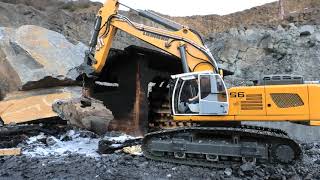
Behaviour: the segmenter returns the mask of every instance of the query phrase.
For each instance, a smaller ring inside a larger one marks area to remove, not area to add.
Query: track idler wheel
[[[286,164],[291,163],[295,160],[295,153],[294,149],[290,146],[286,144],[278,144],[272,148],[271,154],[275,162],[284,163]]]

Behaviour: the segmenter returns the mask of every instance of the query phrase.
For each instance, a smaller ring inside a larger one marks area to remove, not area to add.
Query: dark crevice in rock
[[[0,100],[1,102],[4,98],[4,94],[0,88]]]
[[[257,46],[258,47],[267,47],[269,41],[272,39],[270,34],[266,34],[258,41]]]
[[[14,52],[16,55],[20,55],[26,58],[23,58],[23,62],[22,63],[31,69],[38,69],[43,68],[43,65],[42,65],[35,60],[32,56],[19,45],[17,43],[13,42],[10,41],[10,45],[14,51]]]
[[[8,62],[6,58],[6,56],[2,49],[0,49],[0,100],[5,97],[8,92],[19,89],[18,88],[19,84],[21,84],[21,79],[20,81],[19,77],[12,67]]]
[[[38,81],[32,81],[28,82],[20,88],[21,90],[25,91],[35,89],[46,88],[62,86],[69,86],[80,85],[80,82],[75,81],[71,79],[66,78],[61,80],[53,77],[48,76]]]

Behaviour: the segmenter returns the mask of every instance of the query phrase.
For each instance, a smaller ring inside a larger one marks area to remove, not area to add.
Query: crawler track
[[[174,163],[192,165],[212,167],[223,168],[241,164],[245,161],[253,161],[259,163],[290,163],[296,160],[300,159],[302,153],[298,144],[287,136],[287,134],[281,130],[266,128],[251,126],[240,126],[238,127],[185,127],[168,130],[164,130],[147,134],[144,139],[142,148],[145,156],[150,159]]]

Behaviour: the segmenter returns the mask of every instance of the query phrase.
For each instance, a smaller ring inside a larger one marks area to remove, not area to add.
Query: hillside
[[[172,19],[183,24],[186,24],[191,27],[198,30],[205,35],[207,35],[211,33],[222,32],[235,27],[244,27],[248,28],[253,27],[277,27],[278,24],[282,24],[295,23],[296,25],[307,24],[320,24],[320,0],[285,0],[284,7],[285,7],[286,17],[284,21],[280,21],[278,17],[278,2],[271,3],[249,9],[244,11],[231,14],[223,16],[215,15],[198,16],[182,17],[172,17]]]
[[[38,25],[57,32],[62,33],[68,37],[87,43],[88,41],[95,15],[102,3],[91,2],[88,0],[82,0],[75,2],[64,0],[48,0],[44,1],[40,0],[0,0],[0,25],[8,27],[16,27],[27,24]],[[284,21],[278,20],[278,13],[277,2],[266,4],[262,6],[256,7],[243,11],[223,16],[215,15],[180,17],[167,17],[197,30],[201,33],[206,36],[213,33],[222,32],[234,27],[243,27],[247,28],[254,27],[276,27],[280,24],[296,23],[294,25],[309,24],[320,24],[320,0],[285,0],[285,11],[287,15]],[[142,18],[131,12],[121,12],[136,21],[151,24],[148,20]]]

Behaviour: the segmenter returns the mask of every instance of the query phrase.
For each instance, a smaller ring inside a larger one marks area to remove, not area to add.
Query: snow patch
[[[37,136],[31,137],[25,142],[30,145],[31,144],[35,143],[41,139],[43,139],[47,137],[42,133]]]
[[[4,36],[3,33],[3,29],[1,27],[0,32],[0,40],[2,40]]]
[[[62,155],[76,154],[94,157],[101,156],[95,151],[97,151],[99,139],[97,138],[86,138],[80,137],[80,133],[76,133],[72,130],[67,132],[67,135],[72,139],[69,141],[63,141],[62,138],[58,139],[52,136],[46,136],[43,134],[29,138],[24,145],[21,145],[23,149],[23,154],[28,156],[35,157]],[[42,142],[40,141],[44,139],[47,140],[50,138],[51,143],[55,143],[53,145],[49,145]]]
[[[122,134],[122,135],[114,137],[110,137],[108,136],[104,137],[104,139],[118,143],[123,143],[128,140],[138,139],[137,138],[137,137],[130,136],[125,134]]]
[[[66,156],[71,154],[75,154],[87,156],[92,157],[98,157],[101,155],[97,151],[100,138],[85,137],[81,136],[81,132],[70,130],[63,135],[58,138],[53,136],[48,136],[42,133],[36,136],[30,137],[26,142],[19,145],[22,149],[22,154],[32,157],[60,156]],[[127,140],[135,139],[137,138],[124,134],[116,134],[118,135],[106,136],[102,138],[114,142],[113,147],[118,147]]]
[[[121,146],[125,141],[137,139],[143,138],[141,137],[135,137],[124,134],[118,134],[117,136],[111,135],[107,135],[102,139],[107,140],[112,142],[114,143],[110,146],[116,148],[117,148]]]

